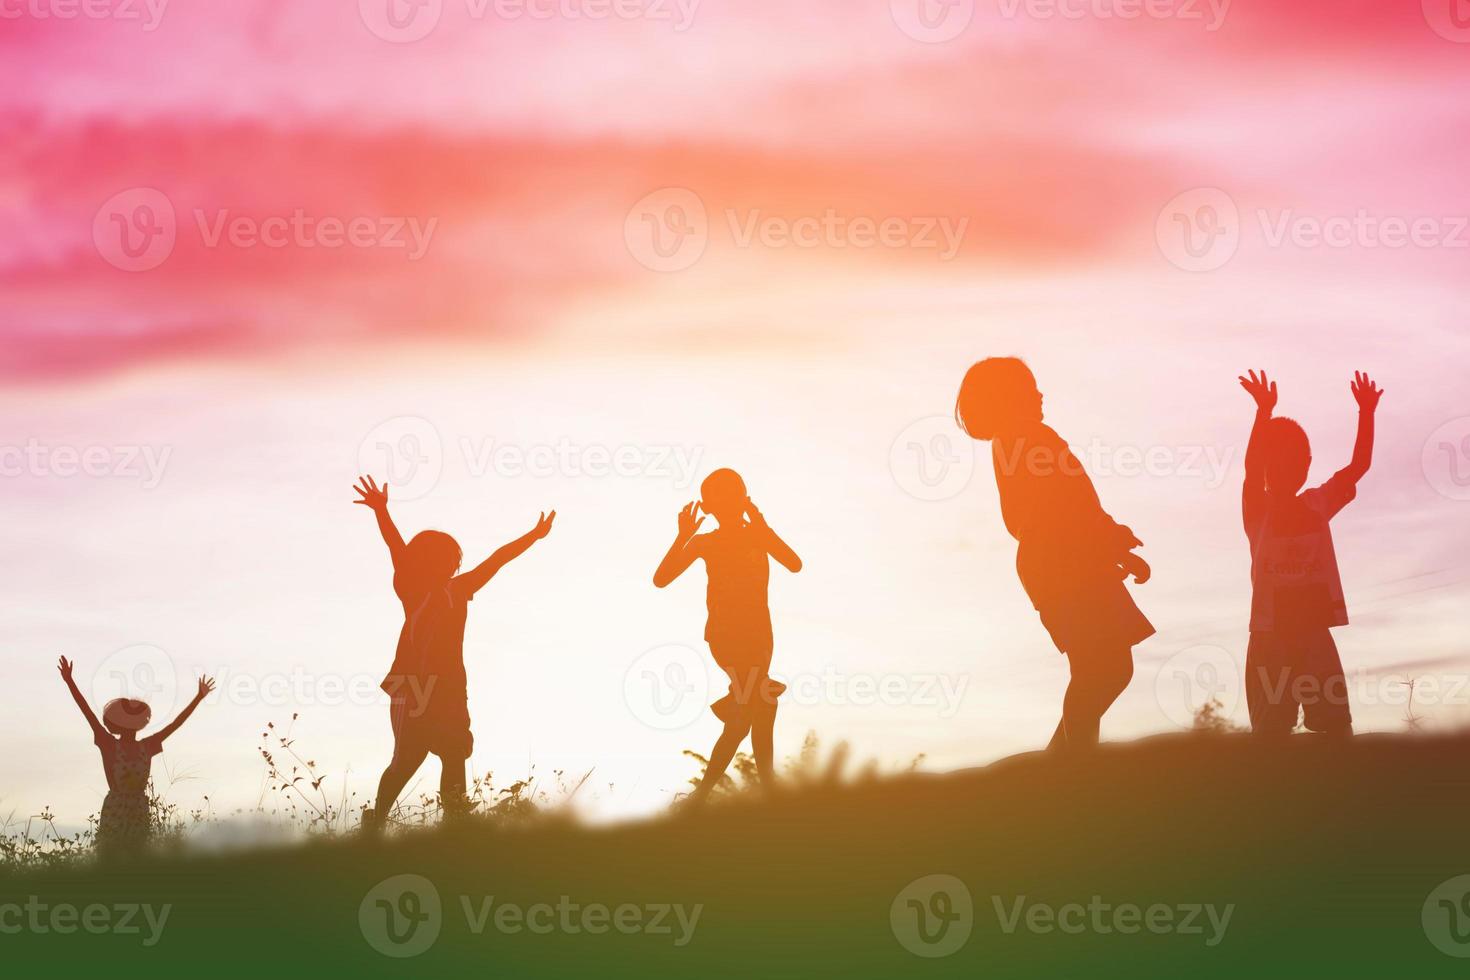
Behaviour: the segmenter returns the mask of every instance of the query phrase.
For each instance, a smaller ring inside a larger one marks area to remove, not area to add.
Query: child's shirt
[[[467,696],[467,679],[463,656],[463,643],[467,617],[467,604],[474,596],[456,577],[446,585],[418,596],[400,596],[405,606],[405,622],[401,630],[392,666],[381,686],[391,697],[464,700]]]
[[[764,533],[748,525],[737,527],[721,527],[698,538],[699,556],[704,559],[707,571],[707,605],[708,615],[705,638],[711,645],[742,644],[768,647],[772,642],[772,629],[768,602],[769,558]]]
[[[1340,472],[1320,486],[1282,500],[1259,489],[1244,501],[1245,529],[1251,546],[1253,595],[1250,630],[1256,632],[1331,628],[1349,623],[1329,521],[1356,496],[1355,483]]]
[[[151,758],[162,751],[162,743],[155,736],[127,741],[103,731],[97,731],[94,736],[94,742],[101,753],[109,790],[121,794],[140,794],[145,793],[151,770]]]
[[[1117,561],[1139,543],[1129,528],[1118,523],[1103,509],[1093,483],[1065,441],[1045,423],[1036,422],[1012,440],[992,440],[992,459],[1005,527],[1017,541],[1017,571],[1027,595],[1037,609],[1050,609],[1061,603],[1071,602],[1105,582],[1117,582],[1122,576]]]

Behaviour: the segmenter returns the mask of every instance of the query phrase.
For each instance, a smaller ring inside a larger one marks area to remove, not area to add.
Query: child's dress
[[[96,841],[99,852],[108,855],[137,852],[146,844],[151,832],[151,825],[147,793],[152,757],[161,751],[161,743],[154,738],[126,740],[98,731],[94,741],[101,752],[109,788],[102,807]]]
[[[1065,654],[1116,647],[1130,647],[1154,634],[1154,629],[1128,593],[1118,561],[1139,542],[1128,528],[1117,523],[1103,510],[1093,484],[1065,442],[1050,426],[1037,422],[1012,442],[992,442],[992,453],[1004,524],[1018,542],[1017,569],[1021,582],[1057,648]]]

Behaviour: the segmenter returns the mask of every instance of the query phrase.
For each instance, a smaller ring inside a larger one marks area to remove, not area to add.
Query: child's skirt
[[[103,803],[97,832],[96,843],[99,853],[107,857],[131,854],[141,851],[148,841],[151,834],[151,825],[148,799],[144,792],[125,792],[112,790],[107,793]]]
[[[1154,634],[1156,630],[1138,607],[1122,579],[1104,579],[1094,581],[1064,597],[1056,597],[1036,606],[1043,624],[1060,652],[1071,655],[1093,650],[1131,647]]]

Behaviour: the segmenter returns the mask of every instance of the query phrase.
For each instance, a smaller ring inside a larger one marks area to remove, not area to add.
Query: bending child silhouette
[[[719,782],[745,736],[750,733],[756,765],[763,784],[769,789],[774,782],[773,735],[778,698],[786,686],[768,676],[774,645],[768,598],[770,557],[793,573],[801,571],[802,561],[768,524],[748,495],[743,479],[732,469],[715,470],[701,483],[701,501],[689,503],[679,514],[677,536],[653,575],[654,586],[664,588],[701,558],[706,565],[708,618],[705,637],[715,661],[730,679],[729,693],[710,707],[725,726],[712,752],[705,772],[690,801],[701,804]],[[702,535],[696,534],[704,519],[699,510],[716,517],[718,529]]]
[[[1309,439],[1299,423],[1273,414],[1278,398],[1277,384],[1252,370],[1238,379],[1258,408],[1247,449],[1242,500],[1243,523],[1251,548],[1253,590],[1245,685],[1252,730],[1260,735],[1290,735],[1300,715],[1306,728],[1321,733],[1350,736],[1352,728],[1345,677],[1331,629],[1349,623],[1329,521],[1356,497],[1356,486],[1372,464],[1375,410],[1382,392],[1367,375],[1356,371],[1350,389],[1360,409],[1352,461],[1319,487],[1302,492],[1312,460]]]
[[[214,681],[209,677],[200,678],[196,695],[173,721],[152,735],[139,739],[137,733],[151,721],[151,710],[145,702],[121,697],[107,702],[100,721],[75,683],[73,675],[74,663],[63,656],[58,659],[58,670],[74,700],[91,727],[95,743],[101,754],[108,785],[96,833],[97,851],[104,860],[137,855],[145,848],[152,833],[147,788],[149,783],[152,757],[160,753],[164,741],[184,723],[208,694],[214,690]]]
[[[1016,565],[1021,582],[1057,648],[1068,657],[1071,677],[1064,699],[1062,718],[1048,747],[1083,748],[1097,744],[1101,717],[1132,680],[1132,647],[1155,632],[1136,605],[1123,582],[1130,573],[1140,585],[1152,574],[1146,562],[1132,551],[1142,545],[1130,529],[1117,523],[1103,509],[1091,480],[1062,438],[1043,422],[1043,397],[1028,366],[1018,358],[997,357],[974,363],[964,378],[956,403],[956,422],[973,438],[990,441],[1003,522],[1018,543]]]
[[[557,513],[542,514],[531,531],[496,550],[490,557],[467,573],[458,574],[463,555],[457,542],[443,531],[423,531],[405,544],[388,512],[388,485],[378,486],[371,477],[363,477],[354,488],[361,498],[353,502],[371,508],[389,550],[394,570],[393,584],[405,615],[392,666],[380,687],[390,695],[390,721],[395,741],[392,759],[380,779],[375,809],[364,810],[363,829],[370,834],[379,830],[406,784],[431,752],[441,761],[440,803],[446,817],[452,819],[467,813],[466,766],[474,745],[467,703],[467,684],[463,648],[468,602],[499,570],[548,534]]]

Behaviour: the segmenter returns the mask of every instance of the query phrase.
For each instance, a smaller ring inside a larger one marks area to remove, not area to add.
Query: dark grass
[[[1420,910],[1437,883],[1470,870],[1470,738],[1361,737],[1343,745],[1303,736],[1269,750],[1244,737],[1177,736],[1105,747],[1085,761],[1021,755],[984,769],[939,776],[912,775],[860,786],[806,790],[769,801],[741,800],[701,812],[597,830],[557,824],[497,829],[475,826],[421,832],[379,843],[351,839],[233,856],[163,859],[127,869],[80,868],[0,880],[0,902],[149,902],[174,906],[159,944],[143,949],[141,936],[2,934],[0,952],[10,975],[71,975],[102,968],[130,976],[693,976],[856,976],[1113,977],[1312,976],[1423,977],[1470,975],[1470,961],[1447,957],[1429,943]],[[673,935],[471,932],[460,896],[514,903],[679,903],[704,906],[691,942],[676,948]],[[1003,932],[991,896],[1010,906],[1021,895],[1032,901],[1235,905],[1225,938],[1211,949],[1202,935]],[[371,948],[358,925],[359,904],[377,881],[406,872],[430,879],[443,901],[442,930],[432,947],[413,959],[392,960]],[[934,873],[963,880],[974,900],[973,932],[961,950],[943,959],[920,959],[903,948],[890,925],[890,905],[908,882]]]

